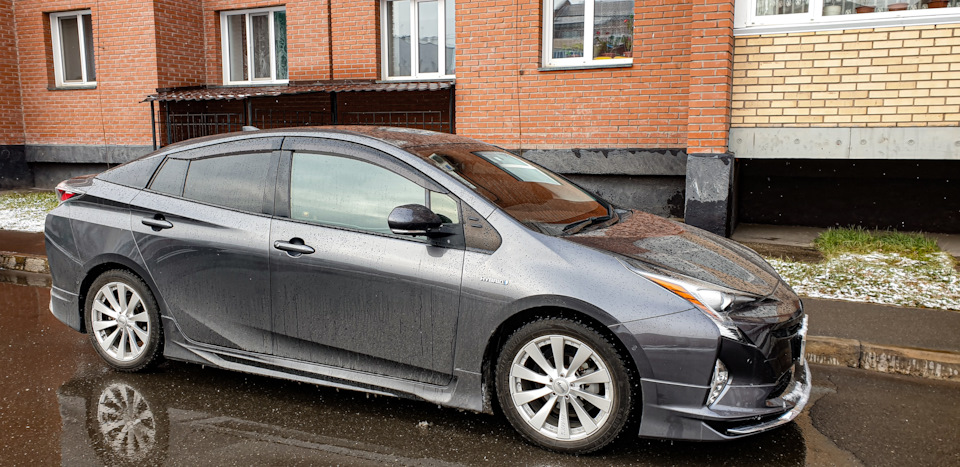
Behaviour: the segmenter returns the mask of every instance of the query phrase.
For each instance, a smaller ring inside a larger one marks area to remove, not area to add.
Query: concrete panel
[[[684,178],[671,176],[654,176],[650,177],[630,176],[566,175],[573,181],[582,187],[606,199],[618,207],[641,210],[652,214],[670,217],[683,217],[684,203]]]
[[[37,188],[53,189],[59,182],[76,176],[99,173],[110,168],[105,164],[74,164],[52,163],[34,163],[30,164],[34,179],[34,186]]]
[[[686,153],[679,149],[575,149],[541,150],[522,150],[523,157],[556,172],[566,174],[613,175],[647,175],[684,176],[686,169]]]
[[[861,128],[733,128],[730,132],[730,149],[738,158],[755,159],[881,159],[904,160],[960,160],[960,127],[865,127]]]
[[[38,163],[94,163],[121,164],[137,158],[153,151],[152,146],[76,145],[27,145],[25,149],[27,162]]]

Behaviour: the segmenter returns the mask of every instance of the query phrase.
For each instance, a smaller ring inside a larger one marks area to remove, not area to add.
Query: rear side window
[[[293,157],[291,180],[291,218],[334,226],[387,234],[391,233],[386,218],[395,207],[407,204],[426,204],[426,189],[391,170],[369,163],[350,158],[311,153],[295,153]]]
[[[150,186],[150,190],[177,196],[181,196],[183,191],[183,186],[189,162],[185,160],[171,158],[166,161],[158,172]]]
[[[252,154],[235,154],[190,161],[182,196],[189,199],[239,210],[259,213],[263,211],[264,190],[265,180],[271,166],[271,157],[269,153],[254,153]]]

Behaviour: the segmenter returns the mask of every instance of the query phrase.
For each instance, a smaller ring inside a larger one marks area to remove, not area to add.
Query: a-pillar
[[[734,157],[728,150],[728,143],[733,66],[733,46],[734,0],[693,0],[691,25],[690,25],[691,41],[689,108],[687,132],[687,155],[685,222],[725,237],[730,234],[734,220]]]

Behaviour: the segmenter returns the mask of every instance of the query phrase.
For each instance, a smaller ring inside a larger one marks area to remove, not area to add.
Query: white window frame
[[[751,35],[773,33],[806,32],[825,30],[860,29],[869,28],[953,23],[960,22],[960,7],[895,11],[829,16],[822,15],[825,0],[810,0],[808,13],[762,16],[756,15],[756,0],[735,0],[734,35]]]
[[[543,0],[543,30],[542,45],[543,53],[542,62],[544,67],[577,67],[582,66],[593,67],[632,65],[633,61],[632,57],[620,59],[597,59],[593,56],[594,43],[595,4],[594,0],[584,0],[584,57],[562,58],[553,58],[553,15],[554,9],[552,0]],[[586,57],[588,50],[590,57]]]
[[[86,43],[84,38],[85,32],[82,15],[91,15],[91,26],[92,24],[92,13],[90,9],[65,12],[53,13],[49,14],[53,55],[53,60],[55,80],[56,87],[61,87],[65,88],[74,87],[87,87],[96,86],[96,80],[88,80],[86,57]],[[65,17],[75,17],[78,23],[78,35],[80,55],[81,77],[80,81],[74,80],[68,81],[64,80],[63,59],[61,45],[61,32],[59,19]],[[94,52],[94,64],[98,55]],[[91,37],[94,32],[90,31]]]
[[[276,61],[275,26],[274,12],[286,12],[285,6],[278,7],[258,8],[251,9],[220,11],[222,65],[223,83],[227,85],[274,84],[285,84],[289,82],[289,54],[288,58],[288,79],[277,79]],[[227,16],[245,15],[246,41],[248,80],[230,81],[229,36]],[[269,34],[270,78],[253,78],[253,41],[251,15],[262,14],[269,14],[268,28]]]
[[[438,73],[419,73],[419,59],[418,34],[419,24],[417,12],[417,5],[422,1],[432,1],[430,0],[410,0],[411,48],[410,54],[411,68],[411,74],[404,76],[389,76],[389,47],[387,6],[391,0],[380,0],[380,11],[381,23],[380,27],[381,45],[381,76],[383,80],[398,81],[404,81],[430,79],[455,79],[455,74],[446,74],[446,15],[447,0],[438,0],[438,59]],[[454,48],[457,41],[454,32]],[[465,3],[470,0],[458,0]],[[456,57],[456,47],[453,53]]]

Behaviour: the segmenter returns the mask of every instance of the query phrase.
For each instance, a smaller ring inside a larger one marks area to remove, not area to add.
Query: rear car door
[[[281,138],[259,138],[215,145],[170,155],[163,163],[148,187],[132,201],[131,227],[145,264],[159,291],[164,308],[187,338],[197,342],[265,354],[272,349],[267,248]]]
[[[270,266],[276,354],[342,368],[445,385],[453,372],[453,357],[464,252],[458,201],[414,170],[387,155],[360,145],[314,138],[287,138],[284,142],[284,155],[279,171],[277,214],[271,228]],[[390,233],[386,218],[394,207],[412,203],[430,206],[457,234],[435,241]],[[289,245],[306,248],[302,254]]]

